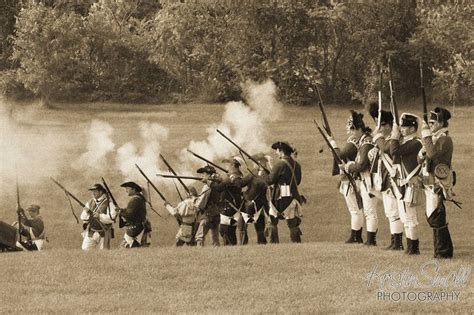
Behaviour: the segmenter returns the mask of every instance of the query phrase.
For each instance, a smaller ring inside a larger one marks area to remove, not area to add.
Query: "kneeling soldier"
[[[89,189],[92,193],[93,198],[87,202],[80,216],[84,223],[82,250],[87,250],[95,248],[104,249],[110,249],[110,241],[112,237],[113,230],[112,225],[116,216],[115,206],[108,199],[105,188],[100,184],[95,184]]]
[[[43,249],[44,244],[45,240],[44,223],[41,216],[39,214],[40,206],[36,205],[30,205],[26,210],[28,216],[26,215],[24,210],[20,207],[17,211],[21,218],[21,223],[18,227],[21,235],[26,237],[26,240],[22,240],[21,242],[17,242],[16,246],[25,251],[39,251]]]
[[[132,248],[144,246],[146,245],[144,241],[149,230],[147,230],[146,202],[145,198],[142,194],[142,188],[134,182],[125,182],[120,186],[125,188],[127,193],[130,198],[126,208],[120,210],[120,218],[124,225],[126,230],[124,235],[124,239],[121,245],[124,248]]]
[[[196,201],[198,195],[195,187],[189,187],[190,194],[181,202],[175,207],[165,201],[165,206],[169,213],[174,216],[177,220],[179,224],[179,228],[178,232],[176,236],[176,246],[183,246],[184,244],[191,245],[193,234],[193,227],[195,223],[196,219],[197,209]]]

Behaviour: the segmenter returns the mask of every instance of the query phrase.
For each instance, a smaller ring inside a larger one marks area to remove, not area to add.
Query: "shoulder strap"
[[[285,162],[285,164],[289,167],[292,174],[291,180],[290,181],[290,185],[292,184],[295,179],[295,171],[296,161],[294,161],[294,166],[292,167],[289,162],[285,159],[282,159],[283,162]]]

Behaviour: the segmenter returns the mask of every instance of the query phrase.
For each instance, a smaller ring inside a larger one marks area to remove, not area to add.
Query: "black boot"
[[[419,247],[419,240],[411,240],[411,246],[408,251],[408,255],[418,255],[420,254]]]
[[[411,252],[412,246],[412,242],[414,242],[410,239],[409,238],[405,239],[407,240],[407,247],[405,251],[406,254],[409,254],[410,250]]]
[[[436,238],[435,239],[435,258],[452,258],[453,256],[453,246],[447,224],[443,227],[438,229],[434,229]]]
[[[357,231],[355,230],[351,230],[351,234],[349,238],[345,243],[348,244],[357,243],[356,236]]]
[[[398,233],[394,234],[394,245],[392,249],[393,250],[402,250],[404,249],[403,244],[403,240],[402,242],[403,237],[403,233]]]
[[[370,246],[376,246],[376,232],[367,232],[367,240],[365,244],[365,245]]]
[[[390,245],[385,248],[385,250],[392,250],[394,246],[394,241],[395,235],[393,234],[391,234],[391,240]]]
[[[356,233],[355,238],[356,236],[356,242],[360,244],[364,243],[363,242],[362,235],[362,228],[361,228],[354,233]]]

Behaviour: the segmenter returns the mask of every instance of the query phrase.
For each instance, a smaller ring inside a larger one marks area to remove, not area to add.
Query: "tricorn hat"
[[[439,107],[436,107],[434,110],[430,111],[429,121],[447,122],[451,117],[451,115],[450,113],[447,109]]]
[[[405,127],[413,127],[418,128],[418,118],[416,115],[409,113],[403,113],[400,117],[400,126]]]
[[[271,147],[275,150],[279,149],[290,154],[294,152],[294,148],[286,142],[282,141],[278,141],[278,142],[273,143]]]
[[[381,119],[380,124],[383,125],[388,124],[392,125],[394,120],[393,115],[390,111],[382,110],[381,111]],[[378,118],[379,113],[378,112],[378,104],[374,103],[371,103],[369,106],[369,113],[374,120],[377,118]]]
[[[350,111],[351,115],[347,122],[347,126],[352,129],[361,129],[365,128],[365,124],[363,120],[363,117],[364,115],[353,110]]]
[[[204,166],[206,167],[202,167],[197,170],[197,173],[205,173],[211,175],[216,173],[216,171],[214,167],[209,165]]]
[[[235,165],[233,166],[239,167],[241,166],[243,162],[242,158],[235,156],[234,157],[228,158],[226,158],[221,161],[223,163],[227,163]]]
[[[96,190],[99,190],[103,192],[106,192],[105,188],[100,184],[97,183],[93,185],[87,190],[93,191]]]
[[[254,155],[253,154],[252,158],[260,163],[264,164],[269,162],[269,157],[263,153],[258,153]]]
[[[129,187],[135,189],[136,191],[141,192],[143,189],[139,185],[132,181],[128,181],[130,182],[126,182],[120,185],[122,187]]]
[[[26,209],[26,211],[33,212],[39,212],[40,208],[40,206],[35,204],[33,204],[29,206]]]

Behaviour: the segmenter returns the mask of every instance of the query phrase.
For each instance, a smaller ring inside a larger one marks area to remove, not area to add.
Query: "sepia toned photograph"
[[[472,267],[474,263],[473,207],[474,77],[474,2],[465,0],[0,0],[0,314],[321,314],[350,313],[471,313],[474,302]]]

